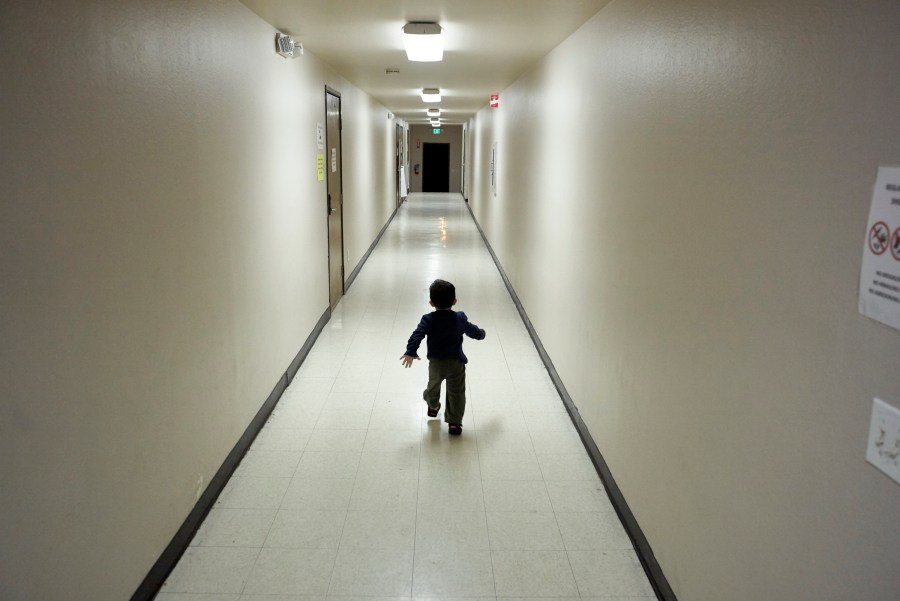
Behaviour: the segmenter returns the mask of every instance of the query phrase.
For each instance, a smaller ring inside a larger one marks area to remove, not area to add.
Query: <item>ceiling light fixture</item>
[[[428,117],[439,117],[441,113],[440,109],[438,108],[428,108],[426,112]]]
[[[402,37],[408,60],[419,62],[432,62],[441,61],[443,56],[443,45],[442,28],[438,23],[418,22],[406,23],[402,30]]]
[[[422,90],[421,95],[423,102],[430,103],[437,102],[441,102],[441,97],[440,90],[435,88],[427,88]]]

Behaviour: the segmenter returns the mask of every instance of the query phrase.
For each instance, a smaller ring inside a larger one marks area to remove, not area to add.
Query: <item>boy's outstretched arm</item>
[[[464,328],[464,333],[471,338],[477,340],[483,340],[486,336],[485,331],[474,324],[468,321],[467,317],[463,312],[461,315],[463,320]]]
[[[409,339],[405,353],[400,359],[405,368],[410,368],[413,360],[419,360],[417,352],[420,344],[425,337],[427,332],[429,315],[424,315]]]

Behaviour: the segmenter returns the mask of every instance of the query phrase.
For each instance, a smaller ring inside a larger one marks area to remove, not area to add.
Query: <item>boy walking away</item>
[[[429,379],[423,397],[427,404],[429,417],[436,417],[441,407],[440,401],[441,383],[446,380],[446,405],[444,420],[448,425],[449,435],[461,435],[466,402],[465,391],[465,366],[468,361],[462,350],[463,334],[480,341],[485,338],[485,331],[469,322],[465,314],[451,310],[457,301],[453,284],[439,278],[430,285],[430,304],[437,310],[424,316],[409,339],[405,353],[400,359],[406,368],[411,367],[413,360],[421,359],[417,353],[420,344],[427,335],[427,357],[429,361]]]

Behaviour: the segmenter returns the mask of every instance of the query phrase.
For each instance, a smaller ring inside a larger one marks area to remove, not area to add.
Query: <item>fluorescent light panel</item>
[[[439,117],[441,113],[440,109],[438,108],[428,108],[426,112],[428,117]]]
[[[421,95],[423,102],[430,103],[437,102],[441,102],[441,97],[440,90],[435,88],[427,88],[422,90]]]
[[[443,39],[441,26],[436,23],[407,23],[402,30],[402,37],[408,60],[419,62],[434,62],[442,60],[443,52]]]

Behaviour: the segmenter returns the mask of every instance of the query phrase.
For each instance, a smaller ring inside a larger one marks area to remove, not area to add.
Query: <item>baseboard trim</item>
[[[608,497],[631,540],[640,561],[659,601],[678,601],[653,553],[652,548],[629,507],[610,470],[552,362],[503,267],[473,212],[471,205],[467,204],[470,214],[502,278],[538,352],[589,455],[607,492]]]
[[[245,454],[265,424],[275,407],[330,318],[331,310],[327,309],[285,372],[281,376],[266,400],[231,451],[184,522],[131,598],[131,601],[152,601],[187,549],[192,539],[213,506]]]
[[[390,225],[395,217],[399,209],[398,205],[394,210],[372,243],[355,268],[345,280],[345,292],[349,289],[372,253],[382,238],[387,229]]]

